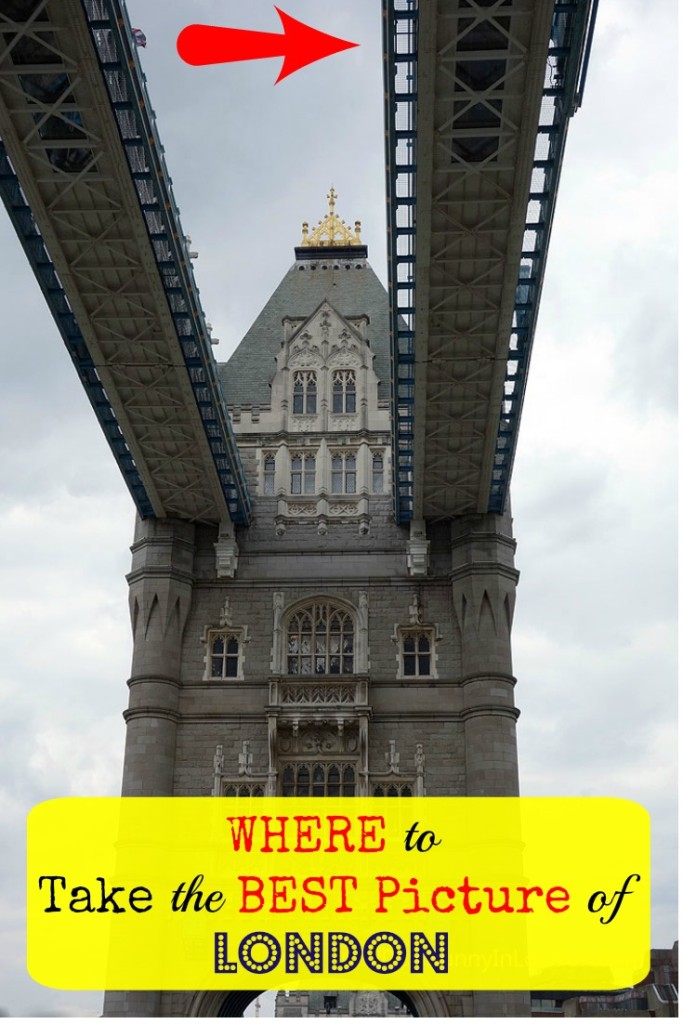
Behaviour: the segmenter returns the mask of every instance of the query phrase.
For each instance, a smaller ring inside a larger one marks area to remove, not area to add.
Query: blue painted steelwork
[[[415,362],[415,279],[417,91],[417,44],[418,0],[383,0],[385,123],[387,134],[386,165],[390,316],[391,332],[393,468],[394,505],[397,522],[404,523],[413,518],[413,483]]]
[[[598,0],[556,0],[549,44],[544,91],[532,177],[507,366],[488,505],[489,511],[502,512],[508,492],[528,369],[569,118],[581,104]],[[416,141],[418,0],[383,0],[384,30],[387,209],[389,242],[389,286],[392,338],[392,423],[394,447],[394,499],[397,522],[408,522],[413,516],[414,391],[415,329]]]
[[[581,103],[597,9],[598,0],[555,0],[544,87],[526,219],[526,224],[507,363],[507,372],[500,416],[489,496],[489,511],[502,512],[507,499],[539,305],[569,120]]]
[[[73,312],[52,263],[3,143],[0,140],[0,193],[14,227],[76,369],[85,391],[125,480],[139,513],[143,518],[154,516],[152,506],[132,456],[110,404]]]
[[[226,502],[233,522],[247,526],[251,517],[251,504],[244,473],[222,391],[186,243],[182,230],[163,151],[126,9],[121,0],[81,0],[140,204],[159,272],[174,321],[180,347]]]

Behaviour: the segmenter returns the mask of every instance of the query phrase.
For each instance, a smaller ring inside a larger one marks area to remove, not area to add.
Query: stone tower
[[[312,231],[305,225],[294,263],[227,364],[221,367],[221,378],[253,498],[254,518],[248,529],[166,520],[137,521],[129,583],[134,644],[123,789],[124,795],[516,795],[518,784],[510,636],[516,580],[510,518],[493,514],[398,526],[392,514],[389,297],[368,263],[358,221],[353,231],[337,216],[333,189],[327,215]],[[158,993],[108,993],[106,1015],[236,1016],[255,994]],[[413,993],[411,999],[421,1016],[523,1015],[528,1004],[520,993]]]

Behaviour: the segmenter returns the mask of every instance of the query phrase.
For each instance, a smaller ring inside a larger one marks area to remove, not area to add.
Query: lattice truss
[[[508,352],[553,7],[551,0],[460,0],[456,3],[445,1],[420,10],[420,48],[436,47],[436,61],[423,61],[418,90],[416,286],[415,450],[416,514],[421,510],[418,488],[422,483],[422,514],[431,518],[487,509],[502,399],[507,379],[514,378],[514,366],[508,366]]]
[[[143,139],[136,118],[146,105],[133,95],[121,67],[121,41],[107,25],[107,3],[68,0],[6,0],[0,7],[0,134],[4,145],[2,169],[3,196],[84,384],[142,514],[217,522],[230,511],[236,522],[248,519],[248,497],[240,479],[239,459],[218,384],[208,336],[178,222],[169,230],[170,199],[162,201],[153,176],[153,139]]]

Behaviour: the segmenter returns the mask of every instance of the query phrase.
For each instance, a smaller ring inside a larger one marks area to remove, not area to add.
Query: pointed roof
[[[275,359],[283,341],[283,317],[309,318],[325,299],[344,318],[365,316],[369,317],[368,340],[375,357],[374,369],[380,379],[379,400],[390,399],[389,306],[388,294],[365,258],[367,247],[343,241],[334,246],[316,244],[310,248],[297,247],[295,263],[287,273],[228,362],[218,367],[227,403],[232,406],[243,405],[270,405],[270,383],[276,371]]]

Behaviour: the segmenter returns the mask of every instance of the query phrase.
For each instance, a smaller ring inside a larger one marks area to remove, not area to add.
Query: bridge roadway
[[[510,478],[568,120],[581,102],[597,0],[383,0],[390,298],[392,306],[392,404],[396,514],[401,522],[504,509]],[[147,91],[123,0],[4,0],[0,14],[0,193],[141,515],[248,524],[250,501]]]
[[[125,9],[117,0],[4,0],[0,8],[0,192],[141,516],[178,517],[195,521],[248,523],[249,496],[218,377],[209,336],[151,108]]]
[[[390,249],[389,288],[392,306],[392,326],[395,502],[399,521],[435,519],[476,512],[503,511],[509,485],[568,122],[581,102],[598,0],[383,0],[384,18],[387,202]]]

